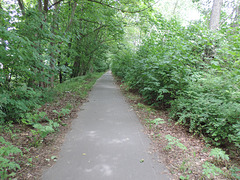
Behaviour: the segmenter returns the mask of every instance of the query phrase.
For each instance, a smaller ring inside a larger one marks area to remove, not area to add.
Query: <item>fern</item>
[[[149,120],[149,123],[152,124],[159,125],[160,124],[164,124],[165,123],[164,119],[158,118],[157,118],[153,120]]]
[[[229,161],[229,156],[224,152],[226,151],[222,151],[224,150],[217,148],[213,148],[215,149],[212,149],[209,155],[209,156],[213,156],[218,162],[223,161]]]
[[[166,135],[165,137],[168,141],[168,147],[171,148],[172,146],[173,145],[178,147],[183,150],[187,150],[187,147],[183,145],[183,144],[179,142],[179,138],[178,140],[177,138],[170,135]]]
[[[206,161],[202,166],[204,168],[203,171],[203,175],[207,176],[209,179],[212,175],[213,176],[212,178],[221,174],[223,174],[223,171],[219,168],[215,166],[215,165],[211,163]]]
[[[0,149],[0,175],[1,179],[9,179],[9,178],[14,176],[15,174],[14,170],[15,171],[18,169],[20,169],[20,165],[16,162],[14,162],[14,157],[12,156],[20,153],[20,155],[22,155],[22,151],[18,148],[14,146],[9,142],[5,141],[6,140],[2,137],[0,137],[0,142],[2,146]],[[8,173],[11,172],[10,174]]]

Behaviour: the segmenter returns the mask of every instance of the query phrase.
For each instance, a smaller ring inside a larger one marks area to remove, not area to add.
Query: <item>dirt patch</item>
[[[135,111],[142,123],[145,128],[145,133],[151,138],[152,142],[153,151],[157,152],[159,156],[160,161],[166,164],[174,179],[197,179],[195,180],[204,179],[235,179],[229,172],[234,163],[239,167],[239,155],[236,151],[234,156],[232,156],[231,161],[226,163],[221,164],[217,167],[226,174],[223,174],[215,172],[219,175],[214,175],[214,172],[210,172],[209,168],[204,167],[204,163],[207,162],[214,163],[215,159],[211,156],[209,156],[212,147],[204,141],[202,137],[189,133],[187,128],[178,124],[170,119],[167,110],[156,110],[144,104],[143,99],[138,93],[129,91],[128,87],[124,83],[123,85],[118,79],[116,83],[121,86],[120,87],[127,100]],[[153,122],[157,119],[160,122]],[[204,171],[206,175],[203,174]],[[208,175],[209,177],[205,176]]]

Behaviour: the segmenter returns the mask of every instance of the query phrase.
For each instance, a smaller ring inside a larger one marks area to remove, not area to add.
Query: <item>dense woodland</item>
[[[0,123],[2,127],[13,124],[22,124],[29,125],[43,132],[44,137],[60,124],[49,121],[48,129],[40,125],[28,120],[32,113],[52,97],[54,91],[58,85],[73,78],[90,75],[96,72],[103,72],[110,68],[115,76],[119,78],[127,85],[130,90],[141,94],[145,102],[155,108],[169,110],[170,118],[177,123],[186,126],[192,134],[202,134],[206,141],[216,146],[225,147],[232,146],[239,152],[240,142],[240,28],[240,2],[236,0],[216,0],[212,1],[202,0],[179,0],[169,1],[137,0],[5,0],[0,0]],[[0,162],[1,178],[9,177],[9,172],[6,167],[12,170],[21,168],[17,164],[10,166],[7,157],[11,152],[6,155],[7,150],[2,149]],[[193,20],[187,20],[183,13],[193,9],[198,12],[199,17]],[[13,148],[13,152],[20,152],[2,138],[1,143]],[[38,118],[43,117],[39,113]]]
[[[128,84],[130,89],[138,91],[142,95],[146,102],[158,108],[160,107],[168,108],[172,119],[188,127],[190,132],[205,134],[207,140],[216,145],[226,145],[233,144],[239,148],[240,142],[240,121],[239,67],[239,4],[232,3],[233,8],[230,15],[223,11],[220,15],[221,9],[215,10],[224,6],[230,6],[229,2],[213,1],[221,4],[216,7],[199,9],[202,13],[202,18],[191,22],[183,27],[181,19],[177,17],[177,13],[173,18],[165,17],[159,12],[155,12],[141,18],[142,25],[138,26],[141,40],[137,49],[130,48],[125,46],[118,53],[113,56],[112,70],[116,75],[120,77]],[[220,13],[211,16],[216,11]]]

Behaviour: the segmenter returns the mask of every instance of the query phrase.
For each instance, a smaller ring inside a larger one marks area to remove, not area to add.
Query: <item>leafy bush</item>
[[[172,101],[171,116],[177,119],[178,123],[180,123],[188,126],[190,132],[195,132],[202,133],[209,137],[216,145],[224,144],[227,142],[233,142],[236,146],[240,146],[240,116],[239,118],[240,110],[240,95],[236,77],[232,77],[229,75],[214,76],[214,75],[205,74],[199,78],[192,81],[189,85],[185,91],[180,92],[176,100]]]
[[[209,155],[209,156],[213,156],[218,164],[220,162],[222,161],[224,162],[225,161],[229,161],[229,157],[226,153],[226,152],[221,149],[217,148],[213,148],[215,149],[211,149],[211,151]]]
[[[130,69],[134,67],[134,53],[130,51],[124,50],[114,56],[113,61],[111,67],[112,72],[117,76],[121,78],[124,78],[126,75],[130,70]]]
[[[118,53],[113,60],[112,67],[113,73],[121,78],[132,89],[140,93],[147,103],[158,107],[162,104],[171,106],[170,111],[171,116],[180,123],[189,127],[189,131],[195,133],[202,133],[211,141],[217,145],[232,143],[239,147],[240,145],[240,90],[240,80],[239,45],[240,35],[235,33],[236,29],[224,29],[218,32],[213,32],[209,30],[200,23],[191,24],[187,27],[183,27],[174,19],[168,21],[159,15],[155,15],[155,18],[150,18],[148,23],[155,27],[150,30],[142,29],[146,34],[143,39],[136,52],[126,48]]]
[[[17,87],[10,90],[11,91],[2,90],[0,94],[0,100],[1,98],[0,105],[0,117],[1,123],[2,123],[7,120],[9,121],[12,120],[16,121],[17,120],[25,113],[30,111],[35,108],[41,103],[41,99],[42,93],[41,91],[38,91],[26,86],[26,83],[22,85]]]
[[[2,137],[0,137],[0,146],[1,144],[0,153],[0,177],[2,180],[11,178],[12,177],[15,175],[14,171],[17,171],[15,170],[20,169],[20,167],[18,163],[14,161],[14,156],[12,156],[20,153],[21,155],[22,151],[21,150],[14,146],[9,142],[5,141],[6,140]]]
[[[219,168],[217,167],[213,164],[206,161],[202,166],[204,168],[203,171],[203,175],[205,175],[207,177],[212,179],[212,178],[221,174],[223,174],[223,171]]]

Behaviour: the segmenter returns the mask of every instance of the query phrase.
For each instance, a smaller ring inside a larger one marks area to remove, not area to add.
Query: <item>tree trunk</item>
[[[209,26],[211,30],[217,30],[219,27],[220,19],[221,9],[223,2],[223,0],[214,0],[213,3],[211,15],[210,20],[210,24]]]
[[[62,83],[63,81],[62,74],[62,70],[60,68],[60,61],[58,61],[59,75],[59,82]]]
[[[38,0],[38,8],[41,13],[42,11],[42,0]]]
[[[51,74],[50,81],[50,85],[52,89],[54,86],[54,75],[55,65],[56,61],[55,63],[55,58],[52,52],[51,55],[50,66],[52,70],[53,71],[49,73]],[[55,36],[56,32],[55,34],[55,23],[56,25],[58,30],[58,24],[57,26],[56,20],[58,13],[58,5],[56,4],[54,8],[53,15],[52,28],[52,32]],[[47,6],[48,5],[48,1],[46,0],[44,0],[44,4]],[[55,44],[53,41],[49,44],[51,44],[51,46],[54,46]],[[55,3],[57,3],[57,0],[52,1]],[[45,8],[46,13],[47,11],[47,9],[49,8]]]
[[[79,58],[81,57],[77,56],[75,57],[76,61],[75,59],[73,66],[72,73],[71,77],[75,77],[79,76],[80,69],[80,65]]]
[[[17,0],[20,8],[22,12],[22,15],[25,15],[25,11],[24,4],[22,0]]]

